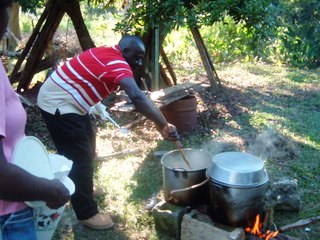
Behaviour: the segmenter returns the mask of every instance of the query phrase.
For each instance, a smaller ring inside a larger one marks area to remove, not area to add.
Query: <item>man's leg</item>
[[[56,115],[52,115],[44,111],[41,112],[57,149],[58,153],[73,161],[73,165],[71,170],[69,176],[74,182],[76,187],[75,193],[72,195],[71,200],[73,207],[78,219],[86,226],[96,229],[111,229],[115,226],[108,214],[99,214],[96,203],[93,199],[93,165],[92,161],[95,154],[95,134],[92,127],[89,115],[82,116],[75,114],[67,114],[61,115],[57,109]]]
[[[58,111],[54,116],[43,111],[42,112],[43,116],[56,147],[59,155],[60,154],[73,161],[73,165],[69,175],[75,184],[76,188],[75,193],[72,195],[71,200],[74,210],[79,220],[84,220],[89,218],[98,213],[97,205],[93,199],[93,165],[92,161],[94,156],[93,142],[94,134],[91,124],[90,119],[88,115],[83,116],[76,114],[68,114],[60,115]]]

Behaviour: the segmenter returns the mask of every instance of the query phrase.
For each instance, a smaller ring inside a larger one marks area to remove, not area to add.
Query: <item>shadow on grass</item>
[[[267,165],[270,169],[270,173],[274,178],[287,177],[297,179],[301,190],[302,210],[298,213],[285,213],[275,214],[275,223],[280,226],[294,222],[302,218],[311,217],[315,214],[319,215],[320,189],[319,185],[320,179],[319,151],[320,133],[319,121],[320,115],[320,99],[318,89],[311,88],[303,89],[297,89],[288,84],[283,91],[279,88],[258,89],[250,86],[244,89],[235,88],[227,85],[220,91],[215,93],[207,89],[197,95],[201,109],[198,113],[198,121],[197,128],[188,135],[183,135],[181,141],[185,147],[200,148],[203,143],[225,135],[236,135],[246,144],[265,129],[272,127],[278,130],[284,130],[298,148],[299,154],[294,158],[283,159],[280,161],[268,158]],[[162,169],[160,158],[154,157],[154,151],[168,151],[176,148],[174,143],[159,141],[157,146],[148,153],[131,178],[137,183],[132,187],[128,201],[146,207],[140,211],[145,211],[147,216],[142,215],[137,221],[137,229],[141,226],[151,228],[152,222],[148,207],[163,199],[162,192]],[[86,230],[76,225],[73,230],[75,239],[120,239],[125,240],[130,238],[120,229],[109,231],[101,231]],[[305,77],[293,76],[288,73],[288,78],[293,81],[298,82]],[[271,73],[263,69],[257,69],[254,74],[266,75]],[[312,237],[320,233],[319,227],[315,227],[315,230],[307,236]],[[161,233],[157,233],[159,239],[169,239]],[[31,132],[38,132],[38,126],[34,125]],[[117,222],[121,222],[121,216],[115,216]],[[293,232],[298,236],[307,233]]]
[[[285,177],[297,179],[298,183],[302,190],[301,195],[303,204],[302,209],[299,215],[295,213],[288,213],[291,218],[279,218],[279,225],[290,223],[295,221],[300,218],[311,217],[314,215],[315,208],[319,201],[319,185],[318,187],[320,167],[318,163],[319,157],[319,146],[312,145],[310,142],[320,142],[320,130],[319,123],[320,113],[319,109],[320,103],[319,92],[313,89],[304,90],[291,88],[289,92],[291,86],[286,86],[285,91],[268,89],[264,90],[249,87],[244,90],[225,86],[219,93],[212,93],[210,89],[207,89],[198,96],[203,105],[202,107],[203,111],[198,112],[198,121],[197,128],[190,134],[182,138],[185,147],[200,147],[203,142],[208,140],[214,138],[214,134],[219,134],[220,129],[225,134],[234,134],[243,139],[244,144],[248,142],[252,136],[256,136],[264,130],[271,127],[280,130],[285,130],[298,149],[299,154],[293,158],[283,159],[281,164],[273,159],[269,159],[267,164],[271,165],[272,175],[278,178]],[[137,181],[137,186],[133,191],[130,199],[134,202],[148,202],[152,197],[162,191],[162,167],[159,159],[155,159],[153,155],[153,151],[158,151],[175,149],[175,146],[160,140],[157,147],[151,151],[132,178]],[[261,120],[257,119],[256,115],[261,117]]]

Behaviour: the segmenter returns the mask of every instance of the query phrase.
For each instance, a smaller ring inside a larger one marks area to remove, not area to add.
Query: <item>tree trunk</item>
[[[48,15],[51,8],[51,6],[53,3],[53,1],[52,0],[48,2],[45,9],[37,23],[30,37],[27,42],[25,47],[16,64],[15,65],[10,77],[10,80],[12,84],[17,82],[20,79],[21,73],[19,73],[20,68],[23,62],[29,53],[30,49],[33,47],[34,43],[38,36],[43,23],[46,19]],[[36,46],[40,48],[42,46]]]
[[[15,51],[15,50],[21,39],[21,32],[19,22],[19,14],[20,6],[17,2],[13,2],[10,9],[10,16],[8,26],[9,31],[8,42],[8,51]]]
[[[62,0],[49,0],[46,5],[46,7],[39,20],[35,28],[15,66],[10,77],[11,83],[19,82],[17,90],[19,92],[27,90],[32,79],[35,73],[43,68],[38,66],[40,63],[50,42],[60,23],[65,12],[67,12],[71,19],[75,27],[80,44],[83,50],[94,47],[94,44],[85,25],[80,9],[79,1],[75,0],[64,1]],[[25,59],[27,57],[26,63],[23,70],[20,71],[21,66]]]
[[[143,34],[142,39],[146,47],[145,61],[146,65],[145,68],[146,68],[144,72],[140,72],[135,75],[137,75],[137,79],[138,85],[140,81],[139,78],[144,78],[149,90],[158,90],[157,87],[153,84],[152,79],[154,76],[153,70],[155,67],[155,61],[158,61],[158,59],[154,52],[155,52],[155,40],[153,39],[154,35],[153,31],[156,30],[151,30]],[[177,80],[172,67],[165,53],[162,48],[162,45],[165,38],[163,34],[162,28],[160,25],[159,30],[159,37],[158,41],[159,47],[159,53],[163,60],[172,78],[173,83],[177,85]],[[164,85],[168,86],[172,85],[170,79],[167,75],[160,63],[158,62],[160,71],[159,72],[159,77],[157,85],[161,88]]]
[[[220,86],[220,81],[212,63],[212,62],[208,53],[205,45],[198,29],[199,28],[191,27],[190,29],[194,38],[195,41],[200,54],[200,56],[210,82],[211,87],[214,89],[218,89]]]
[[[162,46],[161,45],[160,51],[161,57],[163,61],[166,66],[174,84],[175,85],[177,85],[177,79],[171,64]]]
[[[95,45],[91,38],[87,28],[84,22],[81,11],[79,1],[77,0],[71,0],[67,1],[63,0],[58,0],[59,4],[65,11],[70,17],[73,23],[81,47],[83,51],[87,50],[87,49],[95,47]]]
[[[48,15],[47,20],[38,35],[34,43],[34,46],[38,46],[31,49],[30,55],[22,73],[17,89],[18,92],[20,92],[28,89],[28,87],[35,73],[38,64],[41,60],[44,54],[49,42],[52,38],[58,27],[64,14],[64,12],[56,2],[54,1],[52,6],[49,11]]]

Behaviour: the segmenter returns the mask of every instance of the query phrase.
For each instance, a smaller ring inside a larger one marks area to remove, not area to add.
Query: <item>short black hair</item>
[[[135,35],[124,35],[120,40],[119,42],[120,48],[124,48],[128,46],[134,44],[132,45],[137,45],[141,44],[144,45],[143,41],[142,40],[142,39]]]

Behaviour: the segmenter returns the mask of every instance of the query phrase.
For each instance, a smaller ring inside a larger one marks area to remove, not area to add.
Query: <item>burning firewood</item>
[[[273,218],[273,210],[271,207],[266,213],[265,217],[262,222],[261,220],[260,222],[260,216],[258,215],[257,214],[256,219],[252,227],[249,227],[245,228],[246,234],[246,240],[262,240],[260,239],[267,240],[300,240],[302,239],[292,237],[284,234],[282,232],[292,229],[306,226],[313,223],[320,222],[320,216],[319,216],[312,218],[306,219],[302,219],[294,223],[286,225],[282,227],[280,227],[278,231],[276,231],[266,230],[269,228],[264,225],[265,223],[270,225],[270,220],[274,219]]]
[[[263,229],[263,224],[260,220],[260,216],[259,213],[256,217],[256,219],[252,227],[246,227],[245,230],[248,234],[250,236],[252,235],[257,237],[257,239],[261,239],[270,240],[275,238],[279,233],[279,231],[275,231],[267,230]]]
[[[292,229],[302,227],[304,227],[308,225],[313,223],[320,222],[320,216],[317,216],[317,217],[305,219],[302,219],[294,223],[283,226],[278,229],[282,232]]]
[[[263,221],[263,229],[270,229],[273,223],[274,217],[274,211],[273,207],[270,207],[270,208],[266,210],[265,215]]]
[[[281,234],[283,233],[278,233],[277,236],[270,238],[267,239],[270,240],[300,240],[302,239],[295,238],[287,235]],[[263,239],[259,237],[250,233],[247,233],[246,238],[246,240],[260,240]]]

